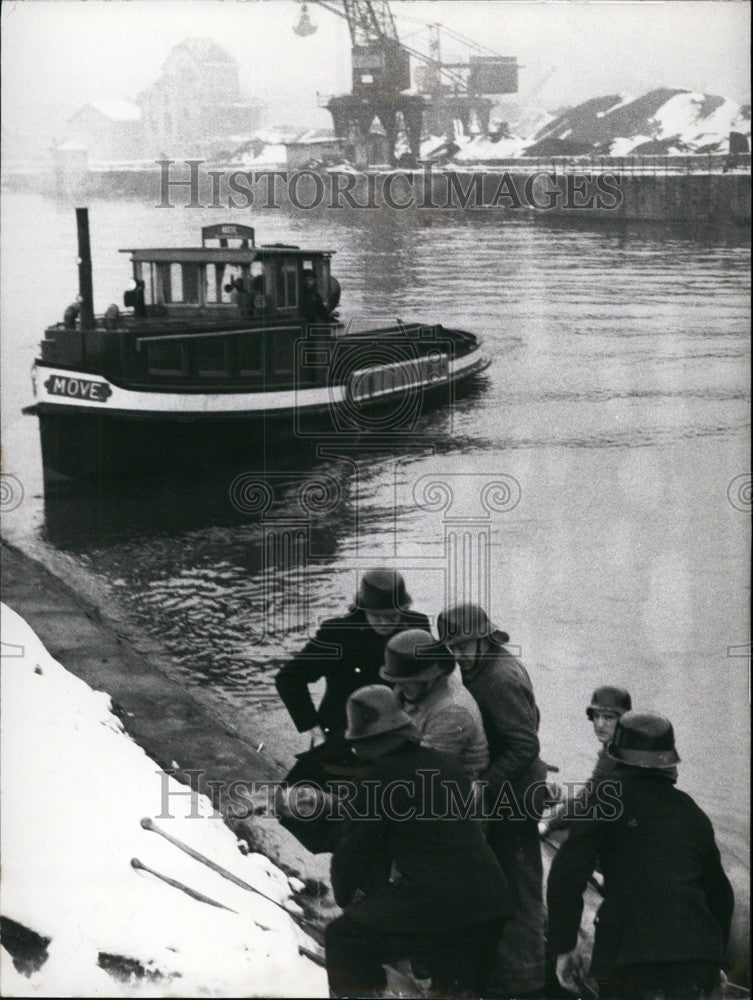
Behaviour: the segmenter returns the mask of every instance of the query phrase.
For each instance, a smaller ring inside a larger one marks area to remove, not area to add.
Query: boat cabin
[[[202,247],[180,248],[131,249],[120,251],[131,255],[136,295],[129,296],[129,301],[135,308],[139,308],[139,298],[143,295],[145,317],[173,316],[177,318],[198,314],[205,320],[234,319],[239,312],[242,318],[284,316],[299,316],[312,322],[331,319],[328,308],[333,294],[330,266],[331,250],[302,250],[296,246],[277,244],[256,247],[254,228],[232,224],[219,224],[202,228]],[[316,296],[312,294],[312,284],[329,314],[317,314]],[[231,240],[240,245],[230,247]]]
[[[233,223],[203,227],[201,247],[129,249],[134,277],[123,298],[125,311],[112,304],[103,316],[93,316],[88,323],[81,298],[66,310],[64,321],[47,329],[42,346],[42,361],[78,370],[95,371],[123,386],[145,388],[196,387],[268,389],[286,388],[318,380],[314,373],[307,377],[296,360],[301,340],[333,341],[342,329],[335,310],[339,301],[339,283],[330,275],[331,250],[304,250],[296,246],[277,244],[256,246],[254,228]]]

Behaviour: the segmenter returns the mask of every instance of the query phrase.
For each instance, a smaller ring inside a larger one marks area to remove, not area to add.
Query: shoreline
[[[0,540],[2,601],[23,617],[53,658],[92,688],[106,693],[128,736],[165,770],[170,770],[176,780],[215,801],[212,783],[279,781],[288,768],[265,748],[257,751],[258,743],[238,731],[215,705],[207,706],[169,677],[167,670],[169,655],[156,638],[135,633],[124,621],[103,612],[89,594],[79,593],[37,559],[4,539]],[[329,921],[340,912],[332,899],[328,877],[328,855],[311,855],[271,817],[245,821],[222,815],[226,826],[252,849],[264,855],[286,874],[300,879],[306,888],[295,898],[304,911],[308,933],[317,938]],[[736,908],[729,972],[734,981],[748,983],[746,944],[748,913]],[[546,871],[552,858],[551,844],[544,852]],[[588,907],[595,912],[599,901],[589,896]],[[192,770],[201,772],[197,782],[187,772]],[[155,781],[155,803],[160,789]]]
[[[216,801],[212,790],[235,782],[278,781],[286,771],[285,765],[226,720],[214,706],[207,707],[170,677],[165,668],[169,657],[157,639],[132,633],[121,620],[113,619],[38,561],[4,539],[0,543],[2,554],[2,601],[25,620],[53,658],[95,690],[106,692],[128,736],[165,770],[169,770],[177,781]],[[298,899],[309,920],[321,929],[333,914],[334,904],[315,859],[271,817],[245,821],[223,815],[225,823],[233,833],[288,874],[302,880],[307,886]],[[161,788],[155,780],[155,805]]]

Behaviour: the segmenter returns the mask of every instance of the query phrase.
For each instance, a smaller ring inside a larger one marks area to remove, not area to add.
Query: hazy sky
[[[301,39],[292,32],[300,8],[288,0],[2,0],[2,104],[6,125],[23,130],[49,128],[54,115],[68,114],[89,100],[133,98],[156,78],[171,48],[187,37],[209,37],[227,48],[240,62],[243,95],[269,103],[273,120],[330,125],[329,115],[317,106],[316,95],[350,90],[349,39],[345,22],[311,3],[318,33]],[[438,21],[505,55],[516,55],[521,65],[521,99],[550,69],[555,69],[536,96],[547,109],[605,93],[624,92],[636,95],[656,86],[666,85],[720,94],[741,102],[749,101],[749,3],[732,0],[610,2],[496,2],[492,0],[414,0],[392,3],[402,39],[419,48],[427,32],[413,20]]]

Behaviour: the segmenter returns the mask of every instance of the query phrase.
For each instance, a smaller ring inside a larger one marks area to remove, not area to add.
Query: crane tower
[[[352,70],[352,93],[330,97],[326,105],[332,116],[336,134],[348,140],[358,166],[375,162],[368,145],[375,118],[381,124],[386,140],[387,158],[392,166],[395,161],[394,150],[401,118],[413,163],[419,159],[422,130],[425,123],[435,131],[447,132],[456,118],[466,125],[474,115],[482,127],[486,127],[493,102],[481,95],[485,93],[513,93],[517,91],[517,63],[514,57],[501,57],[454,32],[443,29],[476,51],[467,62],[442,61],[439,24],[429,25],[429,50],[427,54],[406,45],[399,39],[389,0],[310,0],[315,4],[346,20],[351,38]],[[303,37],[317,31],[304,1],[295,31]],[[416,89],[411,91],[411,54],[422,63],[416,73]]]

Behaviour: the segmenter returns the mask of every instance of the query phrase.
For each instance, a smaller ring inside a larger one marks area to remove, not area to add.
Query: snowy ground
[[[192,800],[185,787],[160,775],[158,767],[123,731],[106,694],[94,691],[55,662],[21,616],[2,606],[2,915],[50,940],[46,962],[29,978],[19,973],[5,948],[0,957],[0,994],[4,996],[116,997],[120,996],[327,997],[325,971],[299,953],[299,945],[316,952],[317,948],[282,907],[230,882],[141,825],[141,818],[150,816],[159,827],[298,914],[288,878],[262,854],[243,855],[233,834],[215,817],[208,799],[193,797],[202,818],[190,818]],[[140,963],[148,976],[115,979],[99,965],[101,954],[119,956]],[[197,900],[131,865],[132,858],[225,906],[225,910]],[[168,782],[170,818],[162,818],[163,780]]]

